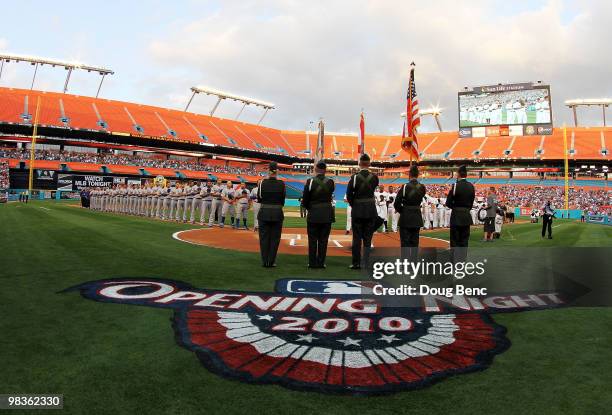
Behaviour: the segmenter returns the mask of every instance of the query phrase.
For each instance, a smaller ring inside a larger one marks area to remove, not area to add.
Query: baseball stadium
[[[610,167],[612,128],[606,125],[606,110],[612,99],[573,95],[553,75],[549,81],[521,81],[508,72],[476,81],[472,87],[446,88],[445,97],[457,107],[426,106],[430,81],[418,61],[402,67],[395,124],[370,132],[376,110],[355,111],[353,125],[335,124],[333,111],[316,119],[291,113],[304,128],[270,119],[284,107],[246,94],[242,87],[222,89],[204,86],[195,78],[179,100],[144,99],[144,95],[106,94],[105,82],[130,86],[118,70],[62,58],[9,52],[0,38],[0,329],[0,408],[26,412],[55,409],[77,414],[136,413],[310,414],[401,413],[503,414],[507,413],[580,414],[609,413],[612,406],[612,289],[609,278],[612,237],[612,185]],[[444,294],[441,280],[421,282],[419,295],[408,294],[411,282],[392,283],[388,265],[404,259],[407,246],[413,262],[450,264],[451,295]],[[487,269],[481,281],[458,275],[473,264]],[[456,237],[460,209],[469,220],[464,245]],[[360,204],[371,204],[375,215],[366,227]],[[323,226],[314,218],[323,205],[332,214]],[[458,207],[463,189],[473,189],[469,205]],[[598,115],[583,123],[580,115],[595,109]],[[228,105],[239,110],[236,116],[219,112]],[[418,225],[406,225],[408,215],[418,215]],[[609,85],[598,85],[601,94],[609,93]],[[409,245],[406,228],[417,238]],[[410,205],[416,189],[423,193]]]

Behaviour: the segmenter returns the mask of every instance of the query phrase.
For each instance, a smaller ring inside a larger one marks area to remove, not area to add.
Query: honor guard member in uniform
[[[252,204],[253,209],[254,225],[253,232],[258,231],[259,226],[258,221],[258,215],[260,208],[261,204],[259,203],[257,199],[258,191],[258,186],[255,186],[251,191],[250,196]]]
[[[307,212],[307,225],[309,261],[308,268],[325,268],[325,262],[329,236],[331,229],[331,225],[335,220],[332,202],[335,185],[333,180],[325,176],[326,168],[326,164],[322,161],[316,164],[315,169],[316,176],[307,180],[303,192],[301,205]]]
[[[277,179],[277,162],[271,162],[269,166],[269,177],[260,181],[258,187],[258,201],[261,205],[258,215],[260,248],[263,267],[276,267],[275,261],[281,236],[284,217],[283,208],[285,201],[286,191],[284,182]]]
[[[370,161],[370,157],[366,154],[362,154],[359,160],[359,166],[361,170],[357,173],[351,176],[347,188],[346,196],[348,202],[351,207],[351,220],[353,232],[352,245],[352,262],[351,269],[361,269],[361,246],[364,245],[364,263],[368,266],[369,254],[371,247],[372,236],[375,230],[377,215],[378,217],[374,193],[379,184],[379,180],[377,176],[369,171]]]
[[[406,251],[406,255],[413,262],[417,260],[419,241],[419,236],[420,228],[424,226],[423,219],[421,213],[421,204],[426,193],[426,189],[424,185],[418,182],[417,178],[419,174],[418,167],[414,164],[409,171],[409,182],[403,185],[396,196],[393,207],[400,214],[399,225],[400,239],[402,251],[402,257]]]
[[[458,180],[452,186],[446,198],[446,206],[452,209],[450,221],[450,239],[451,253],[453,262],[463,262],[467,256],[467,249],[469,241],[470,231],[470,227],[473,223],[470,211],[473,205],[475,197],[475,190],[473,184],[466,180],[467,174],[467,169],[465,165],[458,168]]]
[[[209,227],[213,227],[216,215],[220,220],[223,201],[221,196],[222,188],[222,182],[219,178],[216,184],[213,185],[211,189],[211,194],[213,198],[211,206],[211,210],[209,218]]]

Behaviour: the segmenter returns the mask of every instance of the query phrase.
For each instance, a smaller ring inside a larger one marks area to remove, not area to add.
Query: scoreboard
[[[530,135],[550,135],[553,131],[550,86],[546,85],[529,83],[517,83],[475,87],[458,93],[459,127],[459,137],[478,137]]]

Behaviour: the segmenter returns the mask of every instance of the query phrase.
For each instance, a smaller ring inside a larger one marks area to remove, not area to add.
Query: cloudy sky
[[[368,132],[400,134],[410,62],[415,61],[417,90],[422,107],[437,105],[443,108],[442,125],[445,130],[457,130],[457,92],[466,86],[541,80],[551,84],[555,125],[572,122],[570,111],[562,105],[565,99],[612,97],[612,1],[540,1],[440,0],[427,2],[378,0],[326,1],[273,0],[269,1],[143,1],[132,2],[109,0],[103,2],[22,0],[3,5],[3,25],[0,34],[0,51],[79,61],[111,68],[117,73],[104,81],[102,97],[183,109],[189,97],[190,86],[203,85],[275,103],[278,108],[270,113],[265,124],[282,129],[303,129],[322,116],[326,121],[328,131],[356,132],[360,110],[365,109]],[[30,88],[33,66],[12,63],[4,66],[0,86]],[[56,91],[63,87],[64,71],[43,67],[38,73],[35,88]],[[99,76],[85,73],[74,73],[69,93],[95,95]],[[581,124],[601,125],[600,109],[580,110]],[[211,97],[197,96],[190,110],[206,113],[215,102]],[[223,102],[217,115],[234,118],[241,108],[237,103]],[[242,113],[245,121],[256,121],[262,110],[251,108]],[[422,131],[432,131],[435,127],[432,120],[424,120]]]

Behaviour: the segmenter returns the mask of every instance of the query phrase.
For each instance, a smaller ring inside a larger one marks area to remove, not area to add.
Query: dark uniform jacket
[[[285,202],[286,191],[284,182],[273,177],[259,181],[257,200],[261,205],[257,219],[260,221],[282,221],[284,218],[282,207],[284,206]]]
[[[307,217],[307,221],[313,223],[331,223],[335,221],[334,214],[334,210],[332,206],[332,198],[335,187],[334,181],[321,173],[315,177],[307,180],[304,188],[302,200],[302,205],[308,212]]]
[[[394,204],[394,208],[396,212],[400,213],[399,226],[405,228],[415,228],[424,226],[420,206],[426,193],[426,189],[424,185],[420,183],[415,179],[412,179],[401,188],[396,197]]]
[[[364,219],[373,219],[378,217],[374,197],[374,193],[379,184],[378,176],[364,169],[352,176],[348,184],[346,196],[348,202],[352,209],[351,218]]]
[[[470,211],[473,205],[475,197],[475,190],[473,184],[464,179],[459,179],[451,188],[447,196],[446,202],[446,206],[452,210],[450,221],[450,226],[469,226],[473,224]]]

